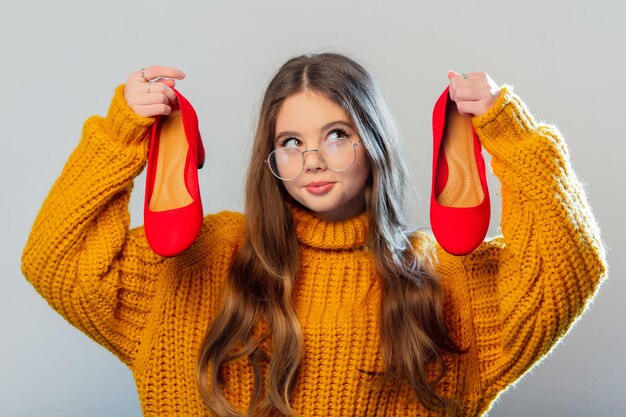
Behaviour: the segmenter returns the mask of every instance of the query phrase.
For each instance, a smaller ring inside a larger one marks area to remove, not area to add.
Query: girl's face
[[[282,182],[289,193],[295,200],[316,213],[319,218],[329,221],[337,221],[347,219],[362,213],[365,207],[364,186],[370,172],[370,164],[361,142],[356,147],[356,158],[353,165],[345,171],[337,172],[327,168],[321,160],[317,152],[305,152],[304,171],[297,179]],[[353,143],[359,142],[360,138],[350,118],[339,105],[322,95],[311,90],[307,90],[287,97],[282,104],[278,114],[275,128],[274,149],[289,147],[296,148],[302,151],[320,149],[324,139],[335,141],[346,137]],[[317,186],[312,183],[323,183]]]

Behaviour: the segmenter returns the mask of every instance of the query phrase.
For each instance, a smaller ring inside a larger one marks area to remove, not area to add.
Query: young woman
[[[147,245],[143,226],[129,230],[128,203],[133,181],[146,164],[150,126],[157,114],[170,114],[176,99],[171,87],[185,75],[177,69],[157,66],[134,72],[117,88],[106,117],[92,116],[85,123],[81,140],[46,199],[36,219],[22,257],[22,271],[39,293],[68,321],[119,357],[134,372],[144,416],[258,415],[344,416],[481,415],[499,394],[545,356],[582,313],[606,274],[605,251],[597,224],[569,160],[567,147],[556,127],[538,123],[508,85],[498,87],[486,73],[450,74],[450,95],[460,112],[470,117],[483,146],[492,156],[491,165],[502,186],[502,235],[489,239],[467,256],[453,256],[442,250],[431,234],[409,228],[403,207],[407,173],[393,120],[371,75],[356,61],[342,54],[318,53],[290,58],[271,80],[262,101],[246,183],[245,213],[227,211],[205,216],[199,237],[186,252],[166,259],[155,254]],[[273,151],[291,148],[306,152],[290,179],[278,176],[266,162]],[[319,158],[329,140],[350,145],[344,166],[329,167]]]

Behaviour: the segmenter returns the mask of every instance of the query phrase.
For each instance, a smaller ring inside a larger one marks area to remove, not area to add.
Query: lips
[[[310,193],[318,195],[323,194],[329,191],[333,188],[334,184],[334,183],[331,182],[319,181],[318,182],[314,182],[310,183],[306,186],[306,188]]]
[[[323,186],[328,184],[332,184],[331,182],[323,181],[316,181],[318,182],[313,182],[309,183],[306,187],[314,187]]]

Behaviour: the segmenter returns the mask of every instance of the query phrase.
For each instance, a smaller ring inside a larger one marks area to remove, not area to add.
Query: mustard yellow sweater
[[[243,213],[226,211],[205,216],[200,236],[191,248],[175,258],[162,258],[152,252],[146,241],[143,226],[129,230],[128,202],[134,179],[146,165],[151,118],[138,117],[124,102],[123,84],[116,89],[106,118],[95,115],[85,121],[82,137],[53,186],[35,220],[22,256],[22,272],[46,301],[68,321],[117,356],[133,371],[144,416],[208,416],[195,382],[197,352],[205,332],[219,308],[222,287],[231,259],[243,240]],[[469,256],[447,255],[437,244],[438,265],[445,291],[445,314],[454,340],[471,351],[466,355],[444,356],[450,371],[438,387],[440,395],[461,397],[465,416],[479,416],[489,409],[495,397],[544,357],[583,312],[607,273],[604,244],[584,191],[570,164],[567,146],[556,127],[537,123],[510,85],[505,87],[488,113],[472,119],[483,146],[492,155],[491,166],[502,186],[502,235],[488,239]],[[365,214],[336,224],[322,221],[302,209],[292,209],[301,248],[301,270],[295,290],[295,304],[305,339],[305,354],[292,405],[303,416],[430,416],[409,390],[367,390],[370,377],[357,369],[382,371],[377,328],[377,305],[359,306],[371,281],[376,282],[370,251],[364,246],[369,224]],[[241,410],[246,410],[253,382],[250,363],[244,358],[226,368],[226,397]],[[432,235],[418,231],[420,239],[434,240]]]

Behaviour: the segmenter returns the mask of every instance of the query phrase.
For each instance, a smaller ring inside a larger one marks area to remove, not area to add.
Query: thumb
[[[450,80],[455,77],[460,75],[460,74],[452,70],[449,70],[448,73],[448,79]]]
[[[171,88],[175,86],[175,80],[167,78],[162,78],[157,81],[163,83],[167,85]]]

